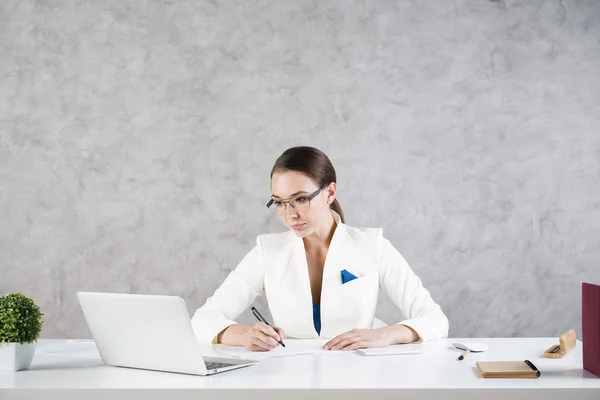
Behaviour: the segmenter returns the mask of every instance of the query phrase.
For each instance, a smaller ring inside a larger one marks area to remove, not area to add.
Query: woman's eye
[[[309,197],[302,196],[301,197],[297,197],[295,200],[296,203],[301,204],[309,201],[308,198]]]
[[[276,207],[281,207],[285,204],[281,201],[274,201],[273,204]]]

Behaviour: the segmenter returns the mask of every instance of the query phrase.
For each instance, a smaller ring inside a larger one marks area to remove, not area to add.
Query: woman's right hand
[[[244,338],[243,343],[244,348],[251,351],[268,351],[276,348],[283,337],[283,329],[274,326],[270,326],[262,322],[258,322],[248,330]]]

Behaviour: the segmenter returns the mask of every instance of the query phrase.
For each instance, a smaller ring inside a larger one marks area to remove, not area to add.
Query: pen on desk
[[[252,307],[251,310],[252,312],[258,320],[264,323],[269,326],[271,326],[270,325],[257,309],[254,307]],[[285,345],[281,339],[278,343],[282,346],[285,347]]]
[[[464,351],[458,358],[458,360],[462,360],[470,353],[470,349],[468,349]]]

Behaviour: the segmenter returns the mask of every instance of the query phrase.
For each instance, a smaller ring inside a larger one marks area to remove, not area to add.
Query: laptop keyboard
[[[205,363],[207,370],[212,370],[220,368],[228,367],[236,365],[236,364],[223,363],[215,362],[211,362],[205,361]]]

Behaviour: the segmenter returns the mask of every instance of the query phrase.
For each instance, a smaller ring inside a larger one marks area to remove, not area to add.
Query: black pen
[[[252,312],[259,321],[264,323],[269,326],[271,326],[255,307],[253,307],[251,308]],[[278,343],[284,347],[285,347],[285,345],[281,339]]]

